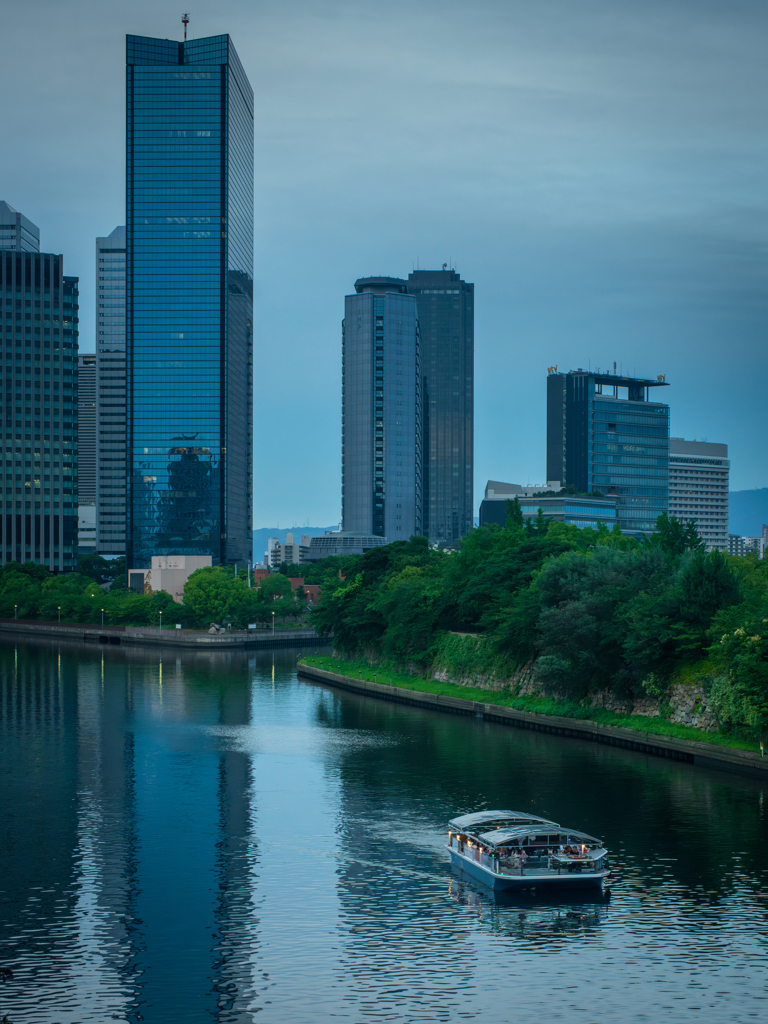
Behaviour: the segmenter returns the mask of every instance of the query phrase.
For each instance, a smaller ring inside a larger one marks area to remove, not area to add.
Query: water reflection
[[[13,980],[0,984],[0,1008],[14,1023],[125,1020],[250,1022],[462,1020],[539,1013],[544,999],[550,1020],[752,1020],[766,1011],[766,928],[768,855],[761,783],[638,754],[375,701],[296,680],[294,652],[191,654],[45,645],[0,647],[0,796],[4,835],[0,881],[0,964],[13,970]],[[444,848],[446,821],[460,812],[507,805],[568,823],[606,839],[614,873],[611,899],[493,894],[452,874]]]

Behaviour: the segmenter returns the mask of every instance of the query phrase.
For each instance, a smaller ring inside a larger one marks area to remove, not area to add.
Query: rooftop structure
[[[480,526],[495,524],[503,527],[506,523],[507,501],[518,500],[524,519],[537,517],[540,508],[545,518],[575,525],[581,528],[587,527],[596,528],[602,523],[612,528],[616,521],[616,496],[605,496],[601,497],[577,495],[560,492],[559,482],[550,488],[542,487],[537,488],[537,494],[531,487],[523,488],[518,485],[489,481],[486,490],[486,496],[480,506]]]
[[[0,249],[8,249],[18,252],[39,252],[40,246],[40,232],[38,227],[25,216],[13,208],[5,201],[0,201]]]
[[[386,537],[331,531],[327,531],[324,536],[311,538],[307,561],[315,561],[323,558],[341,555],[360,555],[373,548],[384,546],[389,542]]]
[[[669,510],[669,406],[651,399],[651,389],[668,386],[662,374],[655,380],[580,369],[563,373],[551,366],[547,380],[547,478],[557,479],[581,493],[598,493],[616,497],[617,519],[622,532],[637,536],[653,533],[659,513]]]

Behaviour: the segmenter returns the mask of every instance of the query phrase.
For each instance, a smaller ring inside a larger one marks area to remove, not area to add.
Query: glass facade
[[[548,375],[547,436],[547,478],[576,488],[583,493],[598,492],[616,497],[616,516],[622,532],[638,535],[654,532],[657,515],[669,509],[669,405],[649,400],[650,388],[664,386],[664,382],[573,371],[567,374],[553,372]]]
[[[346,297],[343,333],[342,440],[342,529],[345,534],[368,535],[386,538],[389,543],[421,534],[421,382],[419,332],[414,298],[405,294],[405,281],[389,278],[369,278],[356,281],[356,294]]]
[[[2,487],[0,491],[0,561],[34,561],[47,566],[53,572],[72,572],[77,568],[77,455],[78,433],[77,405],[79,308],[78,278],[64,275],[62,255],[0,249],[0,308],[2,320],[0,352],[5,373],[5,386],[0,407]]]
[[[474,375],[474,285],[463,281],[455,271],[446,269],[438,271],[417,270],[408,276],[407,292],[416,297],[421,343],[421,362],[423,401],[423,532],[433,544],[450,544],[471,531],[473,523],[473,397]]]
[[[128,560],[131,567],[149,566],[153,554],[211,555],[214,564],[251,560],[252,512],[253,93],[228,35],[183,42],[128,36],[127,41],[127,226],[126,302],[128,403]]]

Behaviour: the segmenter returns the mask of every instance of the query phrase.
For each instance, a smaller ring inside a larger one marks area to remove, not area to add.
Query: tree
[[[199,621],[212,621],[216,622],[239,621],[244,592],[248,590],[245,576],[234,577],[232,570],[224,566],[208,566],[194,571],[189,577],[184,588],[184,604],[188,606]]]
[[[667,555],[682,555],[688,550],[704,550],[704,543],[699,534],[694,520],[684,522],[670,515],[663,511],[656,519],[656,532],[649,542],[660,546]]]
[[[78,559],[78,572],[94,580],[99,584],[113,581],[126,572],[126,560],[124,555],[116,559],[108,560],[97,554],[81,555]]]
[[[517,496],[512,500],[506,499],[506,529],[513,531],[522,529],[524,524],[523,511]]]

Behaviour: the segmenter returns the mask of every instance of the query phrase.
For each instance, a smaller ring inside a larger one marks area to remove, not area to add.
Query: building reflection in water
[[[0,648],[0,710],[3,818],[7,824],[2,887],[5,909],[0,962],[13,968],[13,984],[4,986],[2,1010],[11,1016],[29,1010],[31,998],[39,1013],[76,1014],[77,1019],[156,1019],[248,1021],[258,1009],[254,965],[258,950],[257,890],[254,788],[249,755],[214,745],[188,747],[180,729],[169,738],[162,721],[186,725],[242,725],[251,715],[247,673],[220,671],[234,666],[206,661],[183,666],[180,659],[126,658],[122,651],[20,646]]]

